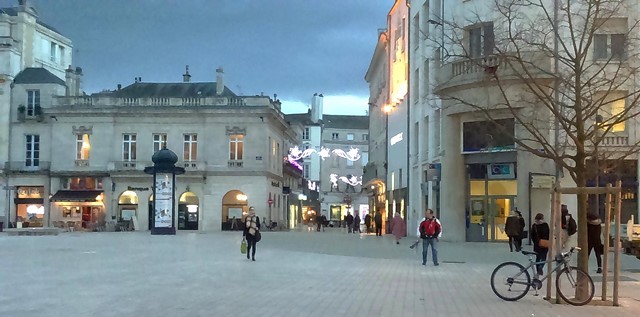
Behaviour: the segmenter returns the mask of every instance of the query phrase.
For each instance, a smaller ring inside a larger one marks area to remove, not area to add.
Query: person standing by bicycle
[[[590,256],[592,250],[594,249],[598,267],[596,273],[602,273],[602,255],[604,250],[604,246],[601,237],[601,221],[596,213],[592,213],[587,214],[588,223],[587,227],[588,237],[588,256]]]
[[[536,253],[536,262],[546,261],[548,252],[550,231],[549,226],[544,220],[544,215],[541,213],[537,213],[535,217],[535,222],[532,224],[530,232],[531,232],[531,238],[534,246],[533,249]],[[545,263],[536,264],[537,272],[539,275],[543,275],[543,270]]]

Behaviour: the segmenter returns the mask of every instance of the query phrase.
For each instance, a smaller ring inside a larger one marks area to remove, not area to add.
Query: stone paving
[[[0,235],[0,316],[14,317],[103,316],[441,316],[637,316],[640,306],[640,260],[624,255],[622,264],[621,307],[605,307],[593,306],[577,307],[550,304],[532,293],[517,302],[503,302],[492,293],[489,282],[490,274],[496,265],[507,260],[528,261],[524,255],[508,252],[508,245],[501,243],[440,243],[440,267],[420,265],[420,255],[409,249],[410,239],[404,239],[398,247],[391,236],[380,237],[344,233],[335,229],[325,232],[265,232],[258,246],[257,262],[248,261],[239,251],[240,233],[180,233],[176,236],[152,236],[147,232],[89,233],[65,233],[58,236],[29,237]],[[598,297],[600,283],[596,283]]]

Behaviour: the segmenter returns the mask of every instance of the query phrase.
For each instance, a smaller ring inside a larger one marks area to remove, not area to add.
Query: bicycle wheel
[[[594,283],[591,277],[585,272],[575,267],[566,267],[560,271],[556,277],[556,289],[560,297],[566,302],[575,306],[581,306],[590,302],[594,296],[595,290]]]
[[[521,264],[513,262],[505,262],[495,268],[491,276],[491,286],[494,293],[500,298],[507,301],[515,301],[520,299],[526,295],[530,288],[531,284],[531,278],[529,272]]]

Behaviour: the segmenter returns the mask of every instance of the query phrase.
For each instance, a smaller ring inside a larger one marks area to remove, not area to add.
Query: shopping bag
[[[240,249],[242,254],[246,254],[247,252],[247,242],[243,237],[243,240],[242,240]]]
[[[542,248],[549,248],[550,244],[549,240],[547,239],[539,239],[538,245]]]

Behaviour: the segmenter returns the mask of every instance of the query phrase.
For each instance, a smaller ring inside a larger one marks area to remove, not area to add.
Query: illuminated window
[[[161,134],[153,134],[153,154],[161,149],[166,148],[167,142],[167,134],[163,133],[159,133]]]
[[[601,124],[602,124],[602,128],[606,129],[610,127],[610,132],[621,132],[625,131],[626,127],[625,121],[621,120],[625,110],[626,106],[626,101],[623,93],[609,93],[607,97],[605,98],[606,102],[602,104],[599,113],[603,120]]]
[[[232,134],[231,136],[230,134],[229,145],[229,159],[232,160],[242,160],[243,158],[243,141],[244,135],[240,134]]]
[[[89,134],[77,134],[76,137],[76,160],[89,160],[90,149],[91,147]]]
[[[26,135],[26,147],[25,166],[31,166],[35,167],[39,166],[39,135]]]
[[[136,134],[123,134],[123,160],[126,161],[135,161],[136,159]]]
[[[184,134],[184,151],[183,155],[184,161],[188,162],[189,161],[196,161],[197,159],[197,134]]]

